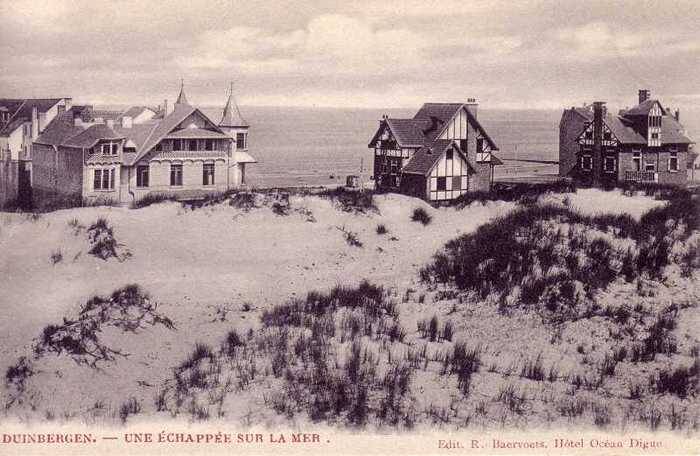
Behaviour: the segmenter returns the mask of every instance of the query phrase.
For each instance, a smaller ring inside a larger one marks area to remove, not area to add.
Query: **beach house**
[[[499,149],[477,119],[477,104],[475,99],[470,99],[465,103],[425,103],[412,118],[391,118],[385,115],[379,122],[379,127],[367,146],[374,149],[374,179],[377,190],[399,192],[431,201],[444,201],[454,199],[469,191],[488,191],[493,181],[493,167],[502,163],[493,153]]]
[[[132,203],[149,195],[166,195],[181,199],[195,199],[209,193],[221,192],[241,187],[246,183],[246,165],[257,162],[248,153],[248,124],[242,117],[231,90],[219,121],[215,122],[198,109],[188,103],[183,86],[175,104],[164,108],[160,114],[143,109],[129,110],[115,118],[95,119],[90,106],[75,106],[58,116],[33,143],[34,170],[33,189],[34,201],[37,206],[49,206],[76,205],[85,202],[112,202],[124,204]]]
[[[568,176],[581,185],[609,187],[622,182],[655,183],[685,186],[688,178],[687,170],[693,142],[686,134],[685,129],[680,122],[680,115],[678,109],[673,114],[656,99],[651,98],[649,90],[643,89],[638,92],[638,104],[632,108],[620,110],[617,114],[608,113],[604,102],[595,102],[590,106],[579,108],[573,107],[564,111],[560,125],[560,140],[559,149],[560,175]]]

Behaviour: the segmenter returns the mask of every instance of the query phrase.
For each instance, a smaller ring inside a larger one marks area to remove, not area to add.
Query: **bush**
[[[528,204],[535,203],[540,196],[547,193],[571,193],[576,192],[576,188],[573,182],[563,180],[547,183],[493,183],[491,191],[468,192],[453,200],[450,204],[461,209],[476,201],[483,203],[487,201],[515,201]]]
[[[130,415],[134,415],[140,413],[141,409],[141,405],[139,401],[134,397],[132,397],[122,404],[120,408],[119,415],[122,423],[125,423]]]
[[[127,250],[122,251],[123,245],[118,243],[115,238],[113,230],[104,217],[100,217],[87,229],[88,237],[91,244],[91,247],[88,253],[101,259],[106,261],[110,258],[115,258],[120,262],[125,260],[131,256],[131,253]]]
[[[146,207],[151,205],[156,204],[167,201],[176,201],[177,199],[175,195],[171,194],[163,193],[152,192],[147,194],[142,198],[134,201],[131,205],[132,209],[137,209]]]
[[[376,228],[376,233],[379,235],[383,235],[388,233],[388,231],[385,225],[383,224],[378,224]]]
[[[688,239],[692,230],[696,230],[700,224],[700,202],[685,197],[672,201],[664,207],[655,209],[646,214],[637,222],[627,216],[584,216],[567,208],[551,205],[536,205],[517,209],[491,223],[481,226],[474,232],[449,241],[420,272],[420,279],[427,283],[451,283],[461,290],[476,292],[483,299],[494,292],[502,305],[535,305],[562,318],[573,318],[587,312],[597,290],[605,288],[620,275],[629,281],[645,275],[659,276],[670,260],[688,264],[688,260],[677,260],[670,254],[672,246]],[[605,236],[588,236],[587,232],[594,229],[605,232]],[[625,319],[624,310],[614,318]],[[567,232],[558,227],[563,224],[569,225]],[[629,244],[636,245],[634,252]]]
[[[427,225],[431,222],[432,218],[423,207],[419,207],[414,209],[411,218],[412,221],[422,223],[423,225]]]
[[[357,212],[361,213],[372,212],[377,212],[377,208],[373,199],[374,192],[367,190],[350,190],[343,187],[338,187],[334,189],[325,189],[314,194],[317,196],[329,199],[337,203],[344,212]]]
[[[63,260],[63,256],[61,251],[62,250],[58,249],[51,253],[50,259],[53,265],[57,264]]]

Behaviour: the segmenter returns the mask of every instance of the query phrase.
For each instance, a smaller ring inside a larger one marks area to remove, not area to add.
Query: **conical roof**
[[[185,95],[184,88],[184,80],[182,80],[181,83],[181,87],[179,95],[175,103],[175,104],[188,105],[190,105],[189,104]]]
[[[221,120],[218,126],[225,127],[248,127],[249,125],[242,116],[233,94],[233,84],[231,84],[228,100],[224,108]]]

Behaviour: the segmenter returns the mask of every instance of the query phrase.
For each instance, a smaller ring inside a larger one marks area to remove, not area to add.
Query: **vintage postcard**
[[[1,0],[0,11],[0,455],[211,454],[696,455],[700,453],[700,105],[700,5],[697,1],[453,0],[390,1],[156,0]]]

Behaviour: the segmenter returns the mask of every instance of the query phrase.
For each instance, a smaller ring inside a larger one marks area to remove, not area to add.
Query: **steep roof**
[[[189,105],[189,104],[184,91],[184,80],[181,84],[181,87],[180,92],[177,99],[175,103],[177,105]]]
[[[246,120],[242,116],[238,106],[235,100],[232,89],[231,90],[228,99],[223,111],[221,120],[218,125],[224,127],[248,127],[249,125]]]
[[[58,115],[47,127],[35,142],[42,144],[80,148],[92,148],[100,139],[126,139],[135,145],[136,153],[124,153],[124,163],[130,165],[138,161],[159,142],[168,135],[182,122],[195,112],[211,122],[202,112],[190,105],[176,105],[172,113],[159,121],[152,120],[141,124],[134,124],[130,129],[117,125],[111,128],[104,124],[94,124],[87,127],[74,125],[74,116],[78,114],[72,109]],[[214,131],[207,130],[209,137],[228,137],[212,123]],[[187,136],[190,129],[183,129],[173,134],[183,137],[201,137],[194,132],[195,136]],[[203,134],[201,128],[191,129]]]
[[[85,148],[91,148],[101,140],[118,140],[125,139],[125,136],[118,134],[111,128],[104,124],[96,124],[90,126],[83,131],[65,141],[63,145],[70,147]]]
[[[644,145],[648,143],[639,124],[635,122],[633,118],[625,116],[607,114],[603,120],[606,125],[621,144]],[[690,138],[686,136],[684,127],[671,116],[663,115],[661,118],[661,144],[690,144],[694,143]]]
[[[45,129],[34,142],[36,143],[57,146],[61,145],[74,136],[85,130],[81,127],[75,127],[73,118],[74,110],[72,107],[71,109],[58,115],[47,125]]]
[[[419,174],[424,175],[429,173],[445,152],[449,147],[453,147],[454,143],[452,140],[446,140],[440,139],[428,146],[424,146],[419,149],[402,169],[402,173],[415,174]]]
[[[624,115],[629,116],[648,115],[650,111],[657,102],[661,108],[663,114],[667,114],[664,109],[657,99],[648,99],[634,107],[626,111],[625,111]]]
[[[428,122],[418,119],[396,119],[388,118],[386,122],[399,145],[409,147],[418,147],[424,145],[426,142],[426,138],[423,131],[427,128]]]
[[[174,139],[204,138],[228,138],[230,137],[222,133],[216,131],[199,128],[184,128],[182,129],[176,130],[166,135],[165,138]]]
[[[9,110],[12,106],[15,112],[11,115],[7,125],[0,132],[0,136],[6,136],[17,128],[18,123],[13,121],[19,121],[22,123],[26,121],[30,121],[32,117],[32,112],[35,107],[38,113],[45,113],[64,98],[48,98],[46,99],[25,99],[21,100],[13,99],[0,99],[0,106],[6,106]]]
[[[147,110],[151,111],[155,113],[156,111],[146,106],[131,106],[119,116],[120,119],[124,117],[129,117],[134,118],[141,114],[142,113]]]

